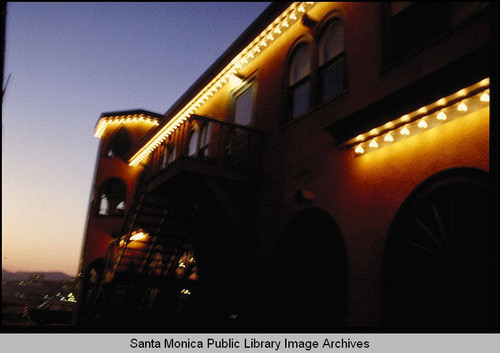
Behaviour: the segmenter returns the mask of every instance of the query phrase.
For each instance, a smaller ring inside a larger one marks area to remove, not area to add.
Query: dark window
[[[132,141],[130,135],[126,129],[122,128],[123,129],[118,130],[112,138],[109,144],[107,155],[109,157],[116,157],[124,159],[126,158],[126,155],[132,146]]]
[[[290,61],[288,83],[288,105],[291,110],[289,114],[290,118],[294,119],[308,111],[309,107],[310,85],[311,63],[311,55],[309,45],[306,43],[301,43],[295,48]]]
[[[391,61],[395,61],[400,60],[427,45],[447,32],[450,28],[450,2],[391,2],[388,6],[389,53],[389,57]]]
[[[327,24],[320,37],[319,42],[318,62],[320,87],[319,91],[321,95],[320,100],[323,102],[343,92],[346,86],[346,69],[344,37],[344,27],[342,22],[339,18],[335,18]]]
[[[120,216],[124,214],[126,203],[126,187],[123,181],[116,178],[112,178],[104,183],[99,194],[98,201],[99,202],[98,215],[107,216]]]

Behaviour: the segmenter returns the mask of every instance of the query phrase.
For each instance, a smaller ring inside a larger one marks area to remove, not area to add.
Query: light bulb
[[[421,128],[427,128],[428,126],[425,120],[423,119],[421,119],[418,124],[418,127]]]
[[[458,105],[457,110],[460,111],[464,112],[468,109],[466,104],[463,102],[462,102]]]
[[[374,148],[378,148],[378,144],[374,138],[369,144],[369,147]]]
[[[437,118],[438,120],[442,120],[443,121],[447,119],[447,117],[446,113],[445,113],[442,111],[438,113]]]
[[[359,154],[363,154],[364,152],[364,150],[362,146],[360,145],[358,145],[355,150],[355,152]]]
[[[489,102],[490,100],[489,94],[486,92],[482,94],[480,98],[480,101],[483,102]]]
[[[393,142],[394,140],[393,135],[392,137],[391,133],[387,133],[385,137],[384,136],[384,141],[389,142]]]
[[[403,135],[410,135],[410,133],[409,129],[405,126],[406,127],[403,127],[400,133]]]

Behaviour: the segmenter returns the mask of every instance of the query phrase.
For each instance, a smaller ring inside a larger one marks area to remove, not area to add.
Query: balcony
[[[143,179],[147,185],[147,191],[151,191],[180,172],[186,172],[239,181],[248,181],[259,171],[262,141],[262,131],[197,115],[193,115],[177,129],[159,146],[152,153],[143,175]]]

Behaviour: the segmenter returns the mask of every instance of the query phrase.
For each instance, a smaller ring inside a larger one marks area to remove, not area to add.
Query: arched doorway
[[[303,211],[298,214],[289,222],[278,241],[274,256],[274,275],[272,286],[272,300],[273,324],[278,328],[306,330],[311,329],[331,329],[345,326],[346,312],[346,259],[344,243],[337,225],[327,212],[312,208]]]
[[[445,332],[487,330],[497,327],[497,315],[498,289],[497,284],[498,236],[493,228],[494,210],[488,173],[470,168],[460,168],[445,171],[429,178],[416,188],[402,205],[391,226],[386,245],[384,263],[384,322],[387,328],[416,331]]]

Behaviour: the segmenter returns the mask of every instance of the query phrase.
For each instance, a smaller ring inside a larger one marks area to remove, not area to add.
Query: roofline
[[[161,120],[166,116],[159,113],[152,112],[144,109],[132,109],[134,110],[115,111],[109,112],[105,112],[101,113],[99,119],[106,117],[117,116],[121,116],[139,114],[147,115]]]
[[[294,2],[272,2],[219,57],[185,92],[180,98],[176,100],[166,112],[159,126],[148,133],[142,138],[134,148],[134,153],[138,151],[163,127],[184,107],[198,94],[201,89],[217,76],[220,71],[233,60],[235,55],[242,51],[255,37],[256,34],[262,31],[269,25],[285,10]]]

